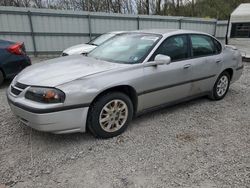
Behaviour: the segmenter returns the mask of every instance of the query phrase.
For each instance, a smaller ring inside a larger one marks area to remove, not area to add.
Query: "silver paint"
[[[14,101],[23,105],[35,108],[51,108],[61,106],[67,106],[81,104],[90,104],[100,94],[108,89],[120,86],[127,86],[133,89],[137,94],[138,102],[136,112],[140,112],[149,108],[196,95],[207,92],[211,92],[217,78],[224,70],[229,68],[233,70],[233,74],[231,83],[237,80],[241,76],[243,69],[236,70],[242,66],[241,56],[239,51],[224,46],[220,54],[205,57],[189,59],[156,66],[147,66],[148,60],[161,43],[168,37],[178,34],[183,34],[196,33],[208,35],[204,33],[181,30],[145,30],[143,31],[133,31],[138,32],[161,34],[162,38],[152,50],[141,64],[121,64],[102,61],[79,55],[58,58],[34,65],[24,70],[12,81],[11,86],[18,82],[29,85],[33,85],[55,87],[61,90],[67,95],[64,104],[41,104],[24,98],[24,94],[28,88],[27,88],[17,97],[12,96],[9,87],[8,92],[9,98]],[[61,114],[62,119],[65,119],[65,115],[68,114],[68,119],[73,122],[76,122],[73,128],[69,123],[68,127],[59,125],[66,125],[62,121],[54,122],[56,129],[51,131],[45,124],[42,130],[59,133],[76,132],[85,132],[87,113],[88,108],[78,108],[80,114],[78,119],[73,115],[71,110],[46,114],[47,121],[56,114]],[[20,113],[12,106],[14,113],[21,117],[24,116],[27,121],[31,123],[28,125],[40,130],[46,122],[37,122],[38,114],[34,114],[23,111]]]

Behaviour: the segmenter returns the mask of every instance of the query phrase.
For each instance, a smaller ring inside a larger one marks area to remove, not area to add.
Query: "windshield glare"
[[[89,44],[95,45],[98,46],[100,45],[107,40],[113,37],[114,35],[115,37],[115,34],[109,33],[105,34],[104,34],[100,36],[89,42]]]
[[[157,42],[160,38],[160,35],[153,34],[131,33],[129,34],[125,34],[117,36],[114,37],[109,40],[101,45],[88,54],[89,57],[117,63],[122,63],[131,64],[140,63],[150,50]]]

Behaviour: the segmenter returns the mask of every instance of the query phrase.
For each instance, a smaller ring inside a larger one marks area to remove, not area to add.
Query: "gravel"
[[[6,82],[0,89],[0,187],[89,187],[115,188],[124,187],[167,187],[250,187],[250,64],[245,64],[244,73],[240,80],[233,84],[224,100],[214,102],[205,98],[201,98],[141,116],[133,120],[125,133],[115,138],[104,140],[97,139],[86,133],[80,134],[57,135],[35,131],[21,124],[11,112],[6,99],[5,92],[10,82]],[[32,62],[40,61],[36,59]]]

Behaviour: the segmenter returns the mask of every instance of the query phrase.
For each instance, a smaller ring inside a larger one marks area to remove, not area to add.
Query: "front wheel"
[[[108,138],[116,136],[124,132],[129,122],[131,121],[133,113],[133,105],[129,97],[123,93],[119,92],[112,92],[104,95],[98,98],[91,106],[88,115],[88,120],[87,124],[88,128],[94,136],[102,138]]]
[[[216,81],[214,86],[213,89],[211,98],[215,100],[220,100],[224,98],[228,91],[230,83],[230,76],[228,72],[223,72],[223,74],[222,72]]]

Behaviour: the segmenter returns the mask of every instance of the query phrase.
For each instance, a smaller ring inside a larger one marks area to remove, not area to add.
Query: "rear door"
[[[191,86],[190,95],[194,95],[205,92],[211,91],[212,88],[216,79],[216,76],[220,73],[222,66],[221,47],[220,43],[213,38],[207,35],[199,34],[192,34],[188,36],[190,37],[191,51],[192,60],[190,69],[191,73],[192,81]]]

